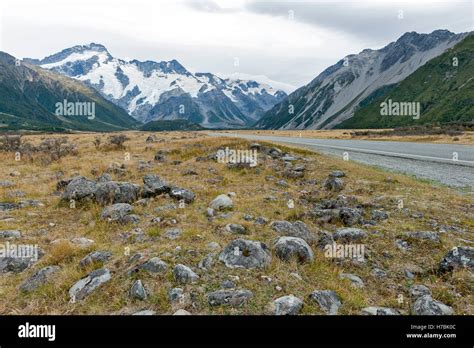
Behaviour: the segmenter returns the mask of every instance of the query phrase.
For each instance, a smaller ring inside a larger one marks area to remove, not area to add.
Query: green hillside
[[[453,48],[428,62],[398,84],[387,89],[381,94],[378,90],[361,103],[362,107],[356,111],[353,117],[339,124],[336,128],[390,128],[426,124],[461,122],[465,123],[474,120],[474,35],[471,34]],[[381,103],[390,101],[397,102],[420,102],[420,119],[415,119],[411,116],[405,116],[381,115]],[[458,64],[455,66],[456,59]]]
[[[0,52],[0,130],[16,130],[20,129],[54,131],[74,130],[93,131],[113,131],[134,128],[138,123],[122,109],[105,99],[97,92],[83,83],[34,66],[22,63],[19,65],[15,65],[15,58],[3,52]],[[65,101],[75,103],[95,103],[95,119],[90,119],[86,116],[55,116],[56,103]]]

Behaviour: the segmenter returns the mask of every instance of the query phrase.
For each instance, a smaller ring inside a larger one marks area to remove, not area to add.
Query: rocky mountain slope
[[[474,122],[474,35],[471,34],[453,48],[448,50],[440,56],[431,60],[404,80],[394,86],[381,96],[377,96],[373,99],[369,97],[366,102],[361,103],[361,108],[356,111],[354,116],[340,124],[335,128],[389,128],[429,123]],[[420,103],[421,110],[419,119],[408,116],[380,116],[380,104],[388,100],[397,101],[414,101]]]
[[[0,122],[3,129],[24,129],[60,131],[69,129],[80,130],[87,130],[106,131],[129,129],[135,126],[138,122],[131,117],[123,110],[102,97],[97,91],[76,80],[18,61],[13,56],[0,51]],[[65,101],[75,103],[94,103],[94,119],[84,116],[56,116],[56,103]]]
[[[291,94],[282,102],[273,107],[256,124],[256,128],[273,129],[329,129],[352,117],[362,101],[369,97],[384,93],[392,85],[402,81],[430,60],[442,54],[465,38],[468,33],[455,34],[445,30],[437,30],[429,34],[421,34],[414,32],[408,32],[392,43],[379,50],[366,49],[358,54],[349,55],[324,71],[310,83]]]
[[[187,70],[176,60],[158,62],[150,61],[143,62],[136,60],[126,61],[113,57],[102,44],[91,44],[69,48],[41,60],[29,59],[25,61],[85,82],[97,90],[108,99],[126,110],[135,118],[144,123],[155,120],[164,120],[185,119],[209,128],[228,127],[243,127],[255,122],[269,109],[285,97],[286,93],[255,81],[222,79],[210,73],[192,73]]]

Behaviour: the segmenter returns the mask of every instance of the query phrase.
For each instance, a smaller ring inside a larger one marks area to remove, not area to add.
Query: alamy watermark
[[[324,254],[326,258],[331,258],[344,259],[342,258],[353,259],[363,262],[364,260],[365,247],[364,244],[340,244],[334,243],[325,245],[324,250]]]
[[[95,102],[68,102],[65,98],[62,102],[57,102],[55,105],[56,108],[55,113],[58,116],[86,116],[90,120],[95,119]]]
[[[412,116],[415,120],[420,118],[420,102],[399,102],[388,99],[388,101],[385,101],[380,104],[380,116]]]
[[[257,164],[257,150],[255,149],[248,150],[230,149],[226,146],[225,150],[221,149],[217,151],[217,162],[221,163],[242,164],[249,164],[250,167],[255,167]]]
[[[21,258],[30,259],[33,261],[38,261],[39,257],[39,250],[38,245],[34,244],[11,244],[7,241],[6,244],[0,244],[0,258]]]

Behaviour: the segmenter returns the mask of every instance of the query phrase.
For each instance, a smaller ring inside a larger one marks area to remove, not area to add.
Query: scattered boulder
[[[314,257],[313,251],[309,245],[301,238],[284,236],[277,239],[274,245],[275,253],[281,260],[288,261],[292,259],[296,259],[300,263],[304,263],[313,261]]]
[[[281,235],[301,238],[302,239],[311,244],[316,240],[316,236],[311,232],[305,223],[301,221],[297,221],[293,223],[283,220],[275,221],[271,223],[270,227],[275,231]]]
[[[30,245],[17,245],[17,255],[12,255],[11,252],[8,256],[4,255],[0,258],[0,273],[5,273],[9,272],[16,273],[20,273],[34,264],[44,255],[44,251],[40,248],[36,248]]]
[[[305,167],[304,165],[300,165],[298,166],[291,167],[293,166],[291,166],[285,169],[282,174],[285,178],[294,179],[296,179],[303,178],[305,173]]]
[[[474,273],[474,248],[466,246],[459,246],[452,249],[445,255],[439,264],[438,269],[440,273],[444,273],[463,268],[467,268],[471,273]]]
[[[131,205],[127,203],[117,203],[110,206],[104,208],[102,212],[101,217],[102,220],[106,220],[110,222],[115,222],[124,223],[128,222],[125,219],[125,218],[133,209]]]
[[[254,268],[262,268],[268,266],[271,261],[271,256],[268,247],[263,243],[255,241],[240,239],[238,239],[231,242],[227,245],[219,256],[219,260],[225,264],[228,268],[245,268],[249,269]]]
[[[326,231],[320,231],[318,237],[318,239],[316,245],[318,249],[323,250],[326,248],[326,245],[333,245],[335,242],[332,234]]]
[[[97,184],[93,181],[82,176],[78,176],[71,179],[70,183],[66,187],[64,192],[62,196],[63,199],[68,201],[71,200],[80,201],[89,199],[93,199],[97,188]]]
[[[249,299],[253,297],[253,293],[251,291],[243,289],[245,290],[218,290],[207,294],[208,301],[209,305],[214,306],[222,306],[220,305],[235,307],[239,307],[247,303]]]
[[[69,290],[69,294],[72,301],[81,300],[89,295],[96,289],[103,284],[107,282],[111,279],[111,275],[109,269],[103,268],[94,271],[84,278],[75,283]]]
[[[270,305],[270,312],[275,315],[297,315],[300,311],[303,305],[303,301],[300,299],[292,295],[288,295],[279,298],[273,301]]]
[[[56,266],[48,266],[39,270],[35,273],[29,278],[20,285],[20,290],[24,292],[29,292],[33,291],[50,281],[52,277],[55,273],[59,271],[60,267]]]
[[[177,239],[182,235],[183,231],[181,228],[173,228],[165,231],[164,236],[171,240],[173,240]]]
[[[196,282],[199,278],[199,276],[195,273],[188,267],[184,265],[180,264],[179,264],[174,267],[173,271],[173,275],[176,281],[181,284],[185,284],[192,283]]]
[[[322,311],[329,315],[337,315],[339,307],[342,305],[341,299],[340,298],[335,291],[329,290],[316,290],[311,293],[309,297],[313,300],[318,303]]]
[[[85,256],[79,263],[82,268],[84,268],[90,265],[97,263],[105,263],[109,260],[112,255],[112,253],[107,251],[94,251]]]
[[[21,232],[18,230],[1,230],[0,233],[0,239],[4,239],[9,240],[17,239],[21,238]]]
[[[174,198],[179,201],[184,200],[184,202],[188,204],[193,202],[195,198],[195,194],[193,191],[186,189],[177,187],[173,187],[170,191],[169,193],[170,197]]]
[[[170,192],[171,188],[169,185],[158,176],[153,174],[148,174],[143,177],[144,186],[143,189],[142,196],[146,198],[149,197],[153,197],[161,194]]]
[[[175,305],[178,304],[183,304],[185,298],[183,289],[179,288],[172,288],[168,293],[168,298],[171,304]]]
[[[333,237],[335,241],[343,243],[357,242],[362,240],[366,238],[367,236],[366,232],[360,229],[356,228],[340,228],[334,233]]]
[[[344,187],[344,183],[343,179],[337,178],[332,176],[328,178],[323,182],[323,188],[328,191],[333,191],[337,192],[342,190]]]
[[[339,217],[342,223],[346,226],[352,226],[361,222],[362,218],[361,210],[357,209],[345,207],[344,207],[339,210]]]
[[[104,183],[113,181],[112,176],[108,173],[103,173],[97,180],[98,183]]]
[[[377,210],[373,209],[371,213],[371,219],[376,221],[380,221],[388,219],[389,216],[388,213],[382,210]],[[373,308],[377,308],[379,307],[375,307]]]
[[[454,313],[452,308],[440,302],[435,300],[429,295],[422,295],[413,303],[411,308],[412,314],[417,315],[453,315]]]
[[[224,194],[222,194],[218,196],[210,203],[209,207],[212,209],[217,210],[233,209],[233,204],[232,199],[228,196]]]
[[[4,202],[0,202],[0,211],[8,211],[20,208],[20,205],[16,203]]]
[[[268,223],[268,219],[262,216],[260,216],[256,218],[254,222],[255,225],[260,225],[262,226],[267,224]]]
[[[225,230],[228,232],[236,234],[247,234],[247,231],[245,227],[239,224],[230,223],[232,224],[228,224],[225,226]]]
[[[120,182],[109,181],[100,183],[96,186],[95,197],[96,201],[101,205],[113,204],[118,203],[128,203],[130,204],[138,200],[140,193],[141,188],[138,185],[125,182]]]
[[[156,274],[161,274],[166,272],[168,268],[168,265],[158,257],[153,257],[132,270],[136,272],[136,271],[143,270],[149,273]]]
[[[130,290],[130,297],[134,299],[142,300],[146,300],[148,296],[147,293],[147,292],[142,283],[141,280],[136,280],[133,284]]]
[[[427,295],[431,296],[431,290],[427,287],[423,285],[412,285],[409,289],[409,293],[412,300],[415,300],[422,296]]]
[[[351,281],[351,285],[356,288],[364,288],[364,283],[361,278],[353,274],[343,273],[340,274],[340,279],[347,279]]]

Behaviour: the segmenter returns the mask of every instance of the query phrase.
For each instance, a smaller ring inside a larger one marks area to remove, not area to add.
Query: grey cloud
[[[472,10],[473,4],[470,0],[448,2],[449,6],[440,7],[440,2],[426,3],[426,6],[413,6],[408,2],[381,4],[345,1],[332,3],[316,1],[269,1],[253,0],[246,3],[246,10],[254,13],[289,18],[289,11],[293,11],[294,20],[319,27],[323,27],[357,37],[368,42],[387,42],[393,40],[407,31],[430,32],[436,29],[447,29],[455,32],[459,32],[472,30]],[[402,10],[403,18],[399,18],[399,10]]]

